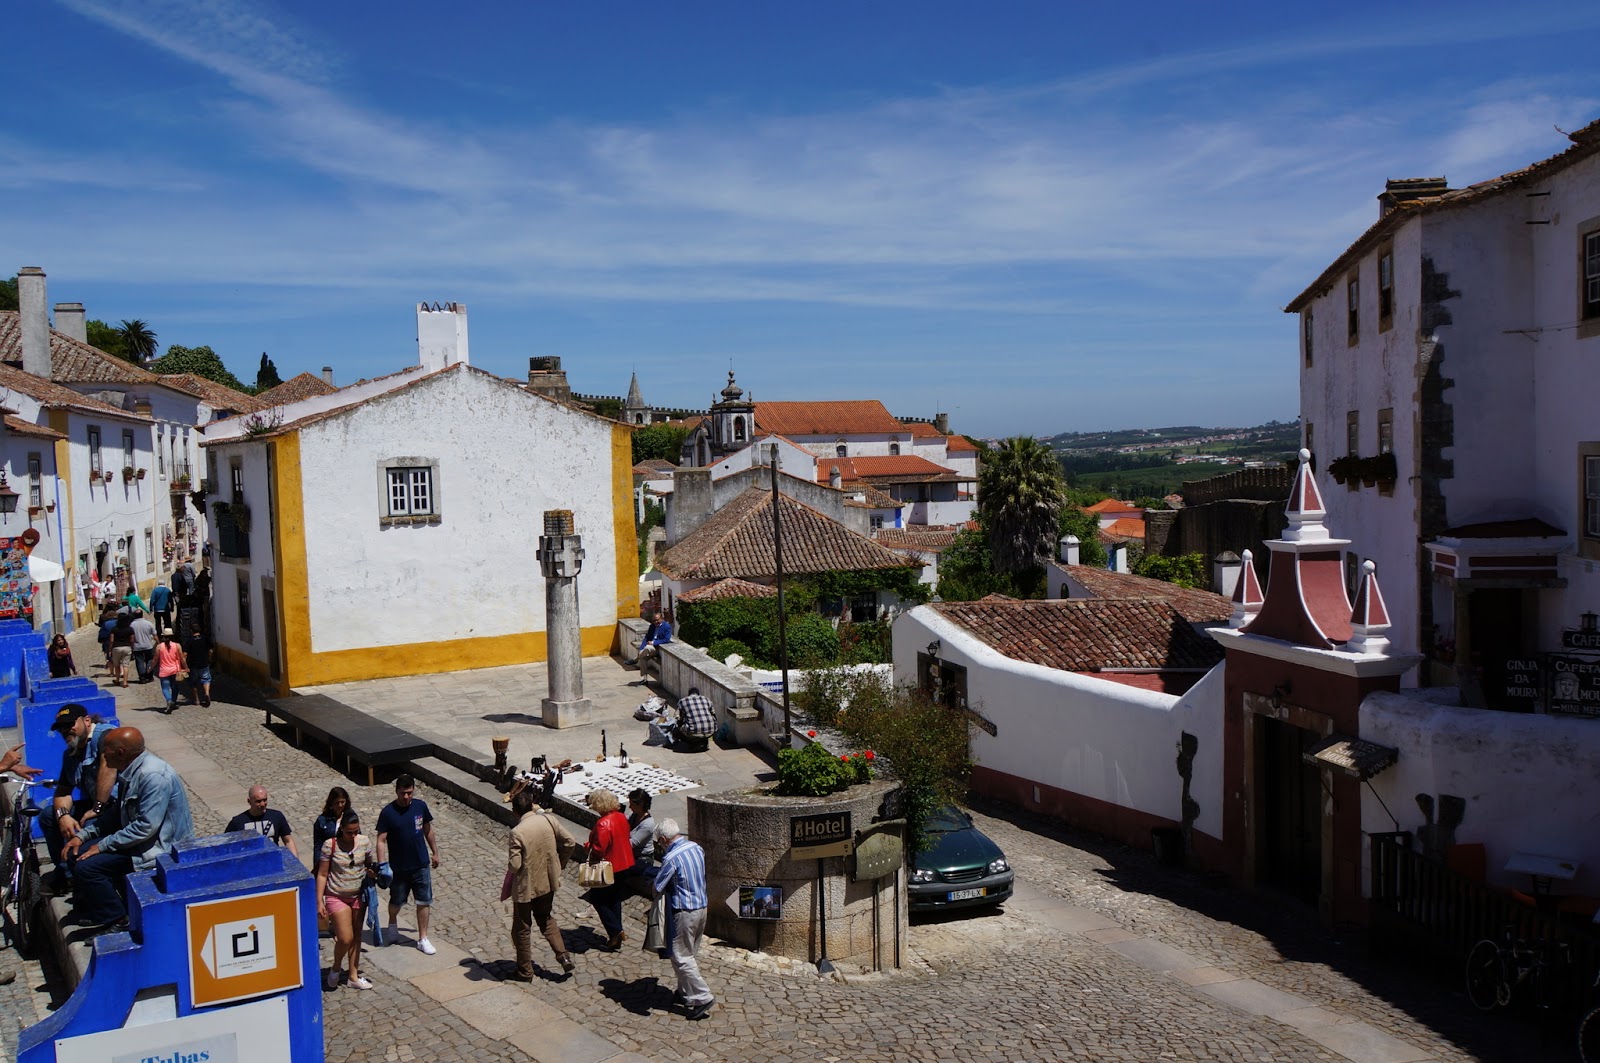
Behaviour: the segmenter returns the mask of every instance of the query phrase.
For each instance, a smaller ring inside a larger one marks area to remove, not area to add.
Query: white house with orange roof
[[[465,307],[458,304],[418,305],[419,364],[397,373],[208,426],[204,447],[209,478],[221,486],[213,495],[214,638],[226,664],[275,690],[362,679],[546,660],[545,596],[534,552],[545,512],[570,509],[586,555],[577,581],[583,653],[602,656],[611,650],[618,618],[638,616],[638,560],[633,517],[630,433],[624,425],[469,366]]]

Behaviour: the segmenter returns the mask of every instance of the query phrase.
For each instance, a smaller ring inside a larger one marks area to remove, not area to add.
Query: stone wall
[[[790,817],[800,815],[850,811],[852,832],[858,834],[876,820],[885,818],[886,806],[898,789],[894,783],[861,784],[827,797],[783,797],[756,791],[736,791],[688,797],[687,834],[705,846],[709,902],[707,932],[735,945],[813,963],[823,957],[823,916],[826,924],[826,957],[844,972],[898,968],[904,961],[908,927],[903,867],[880,879],[859,882],[851,880],[852,857],[792,859],[790,855]],[[783,919],[773,922],[739,918],[739,887],[745,884],[783,887]]]

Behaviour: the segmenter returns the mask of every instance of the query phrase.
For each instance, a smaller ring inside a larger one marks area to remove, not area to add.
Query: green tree
[[[117,328],[124,349],[120,356],[129,361],[141,364],[153,358],[157,349],[157,335],[143,320],[138,319],[128,320],[124,319]]]
[[[653,459],[665,460],[674,464],[678,463],[682,446],[688,430],[680,425],[654,424],[635,430],[632,435],[632,460],[634,464]]]
[[[248,390],[244,384],[228,370],[216,353],[208,346],[190,348],[172,344],[161,358],[147,366],[150,371],[160,374],[174,374],[189,373],[213,381],[242,392]]]
[[[996,566],[1002,571],[1017,576],[1042,570],[1042,559],[1050,555],[1058,533],[1059,515],[1066,496],[1059,460],[1047,446],[1030,437],[1017,436],[1005,440],[982,455],[979,474],[977,509]]]
[[[1061,509],[1058,528],[1060,537],[1074,534],[1079,540],[1079,562],[1083,565],[1095,567],[1105,567],[1107,556],[1099,537],[1099,522],[1095,515],[1076,504],[1070,502]]]
[[[623,403],[620,398],[597,398],[584,401],[596,414],[616,420],[621,419]]]
[[[1172,557],[1147,553],[1131,566],[1134,574],[1173,583],[1182,587],[1206,589],[1211,585],[1205,556],[1198,552]]]
[[[951,601],[973,601],[994,593],[1021,598],[1016,579],[1010,574],[999,571],[994,562],[987,538],[981,530],[963,529],[940,555],[939,562],[937,592],[941,599]]]
[[[7,280],[0,281],[0,311],[16,311],[20,309],[20,304],[17,283],[17,276],[15,274]]]
[[[274,363],[267,353],[263,352],[256,377],[255,388],[257,392],[268,390],[281,384],[282,380]]]
[[[86,321],[86,339],[90,345],[117,358],[128,360],[122,337],[119,331],[102,320],[93,319]]]

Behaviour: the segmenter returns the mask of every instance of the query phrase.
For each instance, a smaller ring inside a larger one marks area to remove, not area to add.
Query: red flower
[[[869,761],[875,760],[875,753],[871,750],[867,750],[864,754],[865,758]]]
[[[841,755],[841,761],[848,762],[851,758],[847,755]]]
[[[814,730],[807,730],[807,736],[813,738],[817,737],[817,732]]]

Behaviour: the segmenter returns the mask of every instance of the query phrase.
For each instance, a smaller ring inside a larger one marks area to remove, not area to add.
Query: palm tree
[[[130,361],[141,363],[154,357],[157,346],[157,335],[141,320],[122,320],[116,331],[121,339],[126,356]]]
[[[1059,514],[1065,500],[1065,485],[1058,460],[1049,448],[1031,437],[1010,437],[982,455],[978,481],[978,511],[994,562],[999,570],[1019,575],[1038,569],[1043,559],[1050,554],[1058,533]]]

